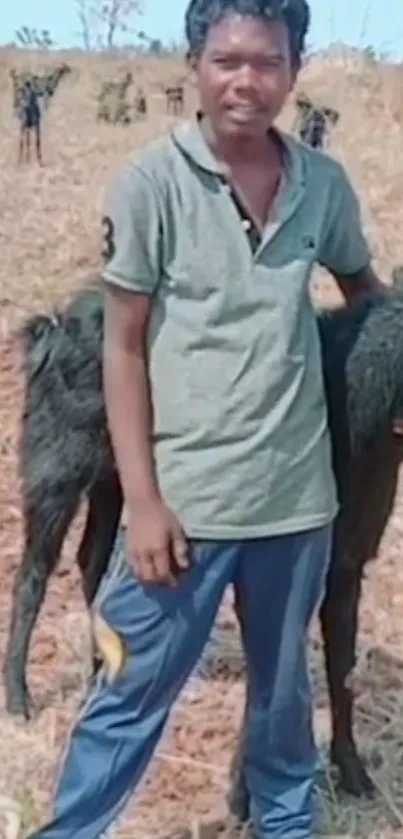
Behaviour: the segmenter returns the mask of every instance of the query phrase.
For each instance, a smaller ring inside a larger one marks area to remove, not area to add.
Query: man
[[[331,459],[316,321],[308,286],[315,261],[329,268],[349,302],[365,290],[383,287],[372,271],[355,195],[340,164],[272,128],[298,74],[309,17],[305,0],[192,0],[185,16],[190,61],[200,96],[200,113],[127,160],[111,183],[104,202],[105,250],[104,385],[110,429],[125,497],[125,513],[111,561],[94,609],[94,630],[106,662],[74,727],[58,787],[53,818],[35,839],[97,839],[119,814],[142,777],[166,724],[173,703],[201,655],[227,584],[235,585],[249,675],[245,771],[252,800],[255,829],[259,838],[307,839],[313,835],[313,791],[316,762],[306,661],[306,630],[323,593],[337,501]]]

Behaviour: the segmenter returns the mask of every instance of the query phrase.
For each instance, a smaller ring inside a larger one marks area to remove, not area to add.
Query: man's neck
[[[214,130],[208,118],[198,111],[197,117],[200,129],[210,149],[216,158],[231,167],[236,166],[255,166],[263,163],[267,166],[278,162],[278,157],[281,152],[277,136],[273,128],[269,128],[264,136],[257,138],[252,138],[247,136],[236,138],[220,137]]]

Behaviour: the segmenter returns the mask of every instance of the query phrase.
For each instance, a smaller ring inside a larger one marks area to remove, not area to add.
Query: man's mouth
[[[261,117],[263,112],[262,108],[252,104],[248,103],[242,104],[240,103],[229,106],[227,109],[230,115],[237,120],[244,121],[253,119],[257,117]]]

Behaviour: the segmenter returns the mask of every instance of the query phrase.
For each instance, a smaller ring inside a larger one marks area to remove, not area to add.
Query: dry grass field
[[[17,128],[11,114],[10,66],[35,67],[40,63],[55,63],[60,59],[0,51],[0,448],[0,654],[4,648],[9,616],[11,582],[21,552],[21,520],[15,466],[21,391],[18,353],[13,341],[13,330],[25,313],[49,308],[85,279],[86,274],[99,266],[99,214],[104,184],[121,156],[166,129],[175,118],[167,115],[160,85],[177,81],[184,68],[173,59],[134,60],[130,66],[149,96],[150,112],[148,119],[127,127],[95,123],[96,95],[100,81],[125,70],[125,62],[116,59],[66,55],[74,71],[62,81],[45,116],[43,148],[45,166],[17,165]],[[403,494],[400,495],[377,561],[371,567],[365,584],[360,621],[356,733],[379,792],[371,804],[339,796],[326,764],[328,713],[321,650],[314,626],[311,661],[317,708],[317,736],[324,754],[323,803],[323,835],[367,839],[396,839],[403,836],[403,642]],[[158,839],[173,837],[190,824],[190,816],[204,826],[223,808],[227,768],[243,707],[242,658],[229,600],[222,608],[206,663],[208,678],[195,676],[182,696],[141,789],[125,811],[114,832],[118,839]],[[29,665],[29,683],[38,709],[34,720],[24,725],[6,716],[0,687],[0,836],[15,838],[15,826],[22,837],[43,819],[50,804],[55,767],[85,686],[87,620],[73,557],[81,525],[79,517],[64,549],[60,568],[52,580],[33,640]],[[332,135],[329,152],[344,162],[361,197],[365,223],[374,254],[375,265],[387,280],[392,265],[403,260],[403,68],[322,59],[314,59],[302,74],[299,84],[310,96],[340,109],[342,119]],[[337,300],[331,280],[318,273],[315,291],[320,300]],[[291,102],[280,122],[290,128],[295,115]],[[190,112],[194,103],[191,89],[187,89],[186,111]]]

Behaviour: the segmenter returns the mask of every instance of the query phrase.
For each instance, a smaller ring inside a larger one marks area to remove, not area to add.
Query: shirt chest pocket
[[[289,247],[286,254],[272,252],[269,258],[255,265],[253,293],[256,305],[260,304],[267,319],[268,332],[276,342],[280,356],[300,362],[306,353],[306,316],[312,305],[310,295],[310,281],[316,258],[316,248],[313,241],[308,247],[292,251]]]
[[[187,322],[191,321],[195,335],[207,327],[219,326],[222,322],[234,317],[245,294],[245,288],[250,284],[251,260],[250,254],[243,252],[236,241],[231,245],[225,237],[219,238],[219,230],[209,237],[207,230],[204,240],[194,238],[176,243],[165,266],[165,285],[167,297],[171,302],[172,309]]]
[[[209,178],[206,183],[201,194],[187,195],[180,193],[171,196],[171,214],[167,223],[168,227],[167,246],[164,262],[164,272],[167,289],[177,297],[178,301],[207,304],[214,307],[221,304],[225,287],[230,286],[236,292],[241,286],[244,274],[250,270],[251,256],[247,241],[240,225],[238,231],[236,223],[236,215],[228,205],[228,196],[223,194],[220,186]],[[230,300],[226,300],[226,304],[230,306]]]

